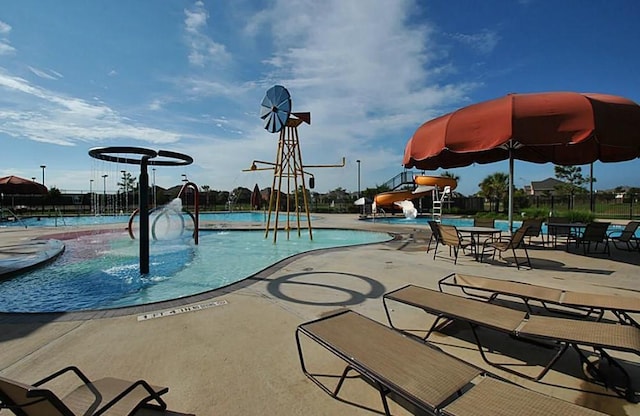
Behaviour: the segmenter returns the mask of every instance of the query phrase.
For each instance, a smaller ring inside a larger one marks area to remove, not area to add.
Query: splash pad
[[[139,187],[140,189],[139,198],[140,234],[139,253],[140,257],[139,261],[140,273],[145,274],[149,273],[149,182],[149,178],[147,169],[149,165],[158,166],[183,166],[193,164],[193,159],[187,155],[175,152],[163,150],[156,151],[144,148],[124,146],[125,147],[106,147],[90,149],[89,154],[93,158],[111,162],[138,165],[140,165]],[[120,154],[140,156],[139,158],[116,156]],[[188,185],[194,185],[190,183],[184,185],[181,191]]]

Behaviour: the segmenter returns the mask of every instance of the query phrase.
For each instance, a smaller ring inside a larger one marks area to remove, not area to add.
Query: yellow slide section
[[[441,191],[444,187],[449,186],[451,190],[455,189],[457,185],[457,181],[453,178],[438,176],[414,176],[414,181],[419,187],[415,190],[404,190],[384,192],[376,195],[373,200],[377,206],[388,206],[392,205],[396,202],[417,199],[429,194],[437,187]]]

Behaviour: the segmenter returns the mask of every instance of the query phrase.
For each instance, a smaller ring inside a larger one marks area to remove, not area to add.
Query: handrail
[[[194,241],[197,246],[199,239],[199,193],[197,185],[194,183],[189,181],[184,184],[178,193],[177,197],[180,198],[188,187],[189,188],[193,189],[194,193],[195,217],[194,220],[195,231],[194,229]]]
[[[28,228],[26,223],[14,212],[9,208],[1,208],[7,210],[11,215],[27,229]]]

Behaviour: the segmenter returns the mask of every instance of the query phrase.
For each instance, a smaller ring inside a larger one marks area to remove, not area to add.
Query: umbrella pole
[[[508,212],[509,230],[513,235],[513,188],[514,166],[513,151],[511,145],[509,148],[509,193]]]

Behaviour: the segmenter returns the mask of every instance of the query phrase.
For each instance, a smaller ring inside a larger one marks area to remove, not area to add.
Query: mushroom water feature
[[[106,161],[117,163],[131,164],[140,166],[139,186],[140,190],[139,195],[139,219],[140,227],[139,260],[140,274],[149,274],[149,178],[147,170],[149,165],[158,166],[185,166],[193,163],[193,158],[187,155],[175,152],[163,150],[156,151],[151,149],[125,146],[121,147],[107,147],[93,148],[89,150],[89,155],[94,158]],[[196,236],[197,234],[197,221],[196,223]],[[134,158],[134,156],[139,156],[139,158]]]

